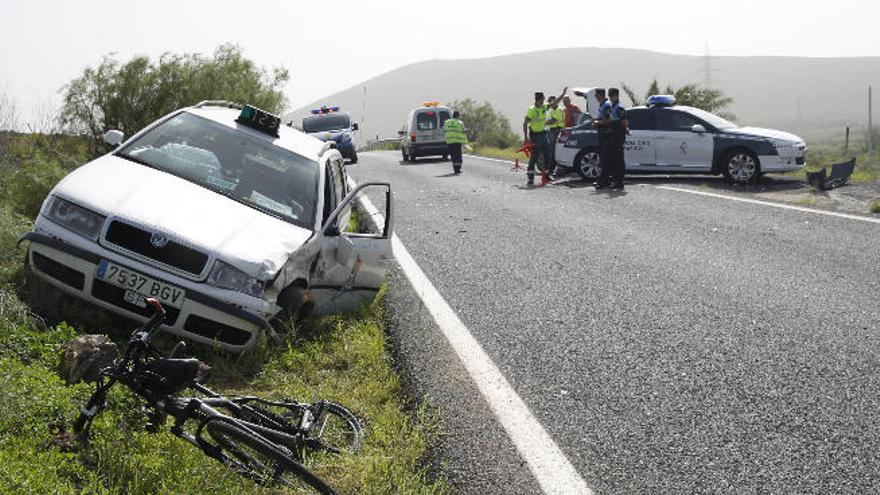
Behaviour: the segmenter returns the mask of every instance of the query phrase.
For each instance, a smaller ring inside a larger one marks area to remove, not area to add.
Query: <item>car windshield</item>
[[[117,156],[175,175],[258,210],[309,230],[314,229],[319,172],[318,163],[260,138],[186,112],[181,112],[150,130],[117,152]]]
[[[350,127],[350,116],[345,113],[330,113],[326,114],[308,116],[303,119],[303,131],[307,133],[323,132],[328,131],[346,129]]]
[[[705,121],[716,128],[722,130],[734,129],[738,127],[735,123],[729,121],[719,116],[697,108],[689,108],[687,112]]]

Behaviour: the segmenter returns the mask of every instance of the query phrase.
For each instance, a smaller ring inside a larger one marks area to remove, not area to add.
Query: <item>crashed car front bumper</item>
[[[33,231],[25,234],[20,241],[30,241],[26,263],[36,276],[55,288],[93,305],[137,321],[147,321],[151,311],[126,301],[124,289],[97,278],[98,266],[102,259],[186,291],[180,308],[166,307],[166,320],[161,329],[189,339],[239,353],[253,346],[262,333],[275,334],[268,318],[276,306],[263,300],[236,293],[236,302],[225,300],[210,292],[224,291],[165,272],[133,259],[127,258],[83,238],[79,245],[63,241],[47,232]],[[243,304],[245,299],[254,299],[250,304]]]

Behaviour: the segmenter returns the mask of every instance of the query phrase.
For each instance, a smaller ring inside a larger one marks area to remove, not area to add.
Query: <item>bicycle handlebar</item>
[[[158,329],[164,319],[166,312],[160,302],[154,298],[146,298],[146,303],[153,308],[154,312],[150,318],[142,327],[135,331],[134,335],[145,334],[141,339],[145,342],[149,341]]]

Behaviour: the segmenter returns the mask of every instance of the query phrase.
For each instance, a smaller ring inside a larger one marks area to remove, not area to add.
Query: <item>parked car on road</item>
[[[354,132],[358,130],[358,124],[351,122],[350,114],[344,111],[340,111],[339,107],[330,107],[324,106],[319,109],[312,110],[310,114],[302,119],[302,130],[321,141],[333,142],[344,158],[349,160],[353,164],[358,162],[357,150],[354,139]]]
[[[448,157],[448,150],[442,125],[450,118],[452,113],[448,107],[440,106],[437,101],[423,103],[422,107],[416,108],[409,113],[403,129],[398,133],[402,136],[401,148],[404,161],[414,162],[418,157],[431,156],[441,156],[445,161]]]
[[[26,264],[34,279],[98,307],[144,322],[152,313],[145,298],[156,297],[167,309],[164,330],[235,351],[247,349],[263,331],[272,335],[280,318],[300,313],[312,306],[318,313],[349,308],[374,295],[385,278],[385,261],[391,258],[391,191],[388,183],[369,183],[350,189],[340,152],[329,145],[284,125],[276,116],[250,106],[218,102],[206,102],[168,114],[120,145],[123,133],[109,130],[104,139],[117,149],[78,168],[59,182],[47,197],[32,231],[23,236],[29,243]],[[367,211],[358,217],[359,233],[348,230],[351,209],[359,206],[368,190],[379,191],[384,211]]]
[[[800,137],[786,132],[755,127],[741,127],[721,117],[694,107],[676,105],[673,96],[657,95],[649,98],[646,106],[633,107],[627,110],[630,132],[625,141],[626,173],[677,173],[720,174],[735,183],[752,183],[765,173],[796,170],[805,167],[806,144]],[[556,158],[559,166],[573,168],[585,179],[594,180],[601,172],[597,135],[590,118],[585,114],[578,126],[562,131],[556,144]]]

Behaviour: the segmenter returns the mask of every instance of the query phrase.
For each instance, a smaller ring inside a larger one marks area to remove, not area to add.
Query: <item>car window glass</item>
[[[654,130],[653,119],[650,110],[639,109],[635,109],[633,110],[629,110],[626,115],[631,130]]]
[[[440,110],[442,111],[439,111],[439,124],[440,128],[442,128],[446,120],[447,120],[451,117],[449,112],[444,110]]]
[[[351,126],[350,117],[347,113],[328,113],[324,114],[308,116],[303,119],[303,131],[307,133],[324,132],[334,130],[348,129]]]
[[[417,130],[423,131],[426,130],[433,130],[437,129],[437,123],[436,112],[432,111],[422,112],[417,114],[416,119],[416,124]]]
[[[268,214],[302,227],[312,229],[316,209],[319,171],[317,162],[274,144],[262,138],[187,112],[181,112],[151,129],[117,152],[117,156],[175,175]]]
[[[334,191],[337,203],[345,197],[345,189],[342,163],[341,159],[335,159],[332,164],[333,175]]]
[[[323,218],[327,219],[333,211],[337,203],[334,197],[334,193],[332,173],[329,162],[326,166],[326,174],[324,186],[324,211]]]
[[[697,118],[686,113],[678,111],[665,109],[659,109],[656,113],[657,125],[658,129],[668,131],[691,131],[691,127],[696,124],[703,124]]]

